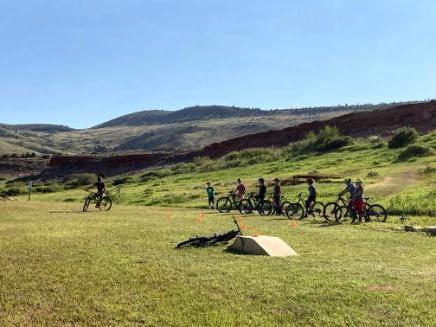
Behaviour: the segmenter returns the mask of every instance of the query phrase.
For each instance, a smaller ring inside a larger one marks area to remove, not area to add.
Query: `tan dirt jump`
[[[281,257],[298,256],[298,254],[287,244],[281,239],[277,237],[267,236],[238,236],[233,243],[229,248],[235,251],[247,254],[259,255],[263,255],[275,257]]]

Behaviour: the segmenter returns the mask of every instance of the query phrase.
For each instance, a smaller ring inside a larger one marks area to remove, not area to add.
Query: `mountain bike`
[[[105,193],[101,196],[94,192],[88,191],[86,191],[90,193],[85,198],[85,200],[83,208],[83,212],[89,211],[88,210],[91,203],[96,205],[97,208],[102,211],[108,211],[111,209],[112,205],[112,201],[110,197]],[[100,204],[98,205],[99,200]]]
[[[364,198],[365,202],[364,214],[364,218],[366,222],[386,222],[387,216],[387,210],[382,206],[378,204],[372,204],[372,205],[368,203],[369,197]],[[351,218],[354,222],[359,216],[355,209],[348,204],[345,206],[339,206],[335,213],[335,218],[338,223],[342,223],[346,221]]]
[[[306,210],[306,201],[303,199],[301,191],[298,196],[297,202],[291,203],[286,208],[286,216],[290,219],[301,219],[306,217],[311,214],[313,217],[323,217],[324,205],[322,202],[314,202],[308,210]]]
[[[267,200],[260,201],[256,198],[255,193],[248,193],[248,198],[246,199],[241,200],[239,206],[239,210],[241,214],[246,213],[250,214],[254,211],[252,210],[257,210],[260,215],[270,215],[273,210],[273,206],[271,202]]]
[[[217,210],[221,213],[226,213],[231,211],[232,210],[239,210],[239,206],[240,202],[239,198],[237,198],[235,192],[231,190],[228,194],[228,196],[218,199],[216,206]]]
[[[242,235],[239,224],[235,218],[233,218],[233,222],[237,227],[237,229],[228,232],[223,234],[215,234],[209,237],[205,236],[198,236],[189,239],[178,244],[177,243],[176,250],[184,247],[201,247],[212,246],[218,243],[222,243],[227,242],[233,239],[239,235]]]

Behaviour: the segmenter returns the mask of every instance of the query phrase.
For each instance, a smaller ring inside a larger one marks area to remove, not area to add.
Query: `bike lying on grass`
[[[290,219],[301,219],[309,216],[310,215],[314,217],[322,217],[327,220],[323,214],[324,210],[324,204],[321,202],[314,202],[309,208],[309,210],[306,210],[306,202],[307,201],[303,200],[302,193],[299,193],[297,202],[291,203],[287,206],[285,210],[286,216]]]
[[[83,212],[84,212],[88,211],[90,204],[95,204],[96,208],[100,209],[102,211],[108,211],[111,209],[112,205],[112,200],[110,196],[106,192],[102,195],[86,190],[90,193],[89,194],[85,199],[84,205],[83,208]]]
[[[177,243],[176,250],[184,247],[201,247],[212,246],[218,243],[222,243],[230,241],[235,238],[239,235],[242,235],[239,224],[235,218],[233,218],[233,222],[237,227],[237,229],[228,232],[223,234],[215,234],[209,237],[205,236],[198,236],[189,239],[178,244]]]

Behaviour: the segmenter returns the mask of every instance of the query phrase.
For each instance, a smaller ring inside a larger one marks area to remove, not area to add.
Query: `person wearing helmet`
[[[260,204],[264,202],[267,190],[265,183],[263,178],[259,178],[258,180],[259,184],[259,192],[257,196],[256,197],[259,203]]]
[[[363,182],[364,182],[362,178],[358,178],[355,183],[356,184],[355,188],[354,197],[354,209],[358,215],[361,222],[363,222],[365,213],[364,196]],[[353,223],[355,219],[353,216]]]
[[[317,192],[316,187],[312,178],[310,178],[306,181],[309,186],[308,189],[309,194],[308,198],[306,202],[306,215],[305,215],[307,218],[308,213],[313,213],[313,205],[315,204],[317,196]]]
[[[240,200],[244,199],[246,191],[245,185],[242,182],[240,178],[238,178],[237,181],[237,186],[235,191],[236,195],[239,199]]]
[[[354,202],[356,186],[352,182],[351,178],[346,178],[345,177],[344,182],[346,186],[343,191],[342,191],[337,195],[342,196],[348,193],[349,194],[349,198],[348,207],[354,210],[355,206]],[[354,217],[353,220],[354,222]]]
[[[280,180],[277,178],[275,178],[274,181],[274,185],[273,202],[275,209],[276,215],[282,215],[281,204],[281,189]]]

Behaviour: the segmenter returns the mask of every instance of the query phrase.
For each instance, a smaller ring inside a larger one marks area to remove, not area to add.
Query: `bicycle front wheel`
[[[312,207],[312,215],[315,217],[325,217],[323,216],[324,212],[324,204],[321,202],[315,202],[315,203]]]
[[[87,211],[89,207],[89,203],[90,205],[91,200],[90,198],[86,198],[84,204],[83,208],[83,212],[87,212]]]
[[[384,222],[386,222],[387,216],[388,215],[386,210],[383,206],[376,204],[369,206],[369,209],[367,209],[366,214],[369,219],[369,221]]]
[[[340,206],[337,210],[335,214],[335,218],[337,223],[341,224],[353,218],[353,222],[356,218],[357,217],[352,217],[356,215],[356,213],[351,210],[350,209],[348,206]]]
[[[335,218],[336,214],[337,210],[338,212],[339,206],[338,204],[334,202],[330,202],[325,205],[323,209],[323,216],[326,221],[333,221]]]
[[[221,213],[225,213],[230,212],[230,211],[232,208],[232,204],[231,200],[227,197],[222,197],[224,198],[220,198],[217,202],[217,206],[216,204],[217,210]]]

